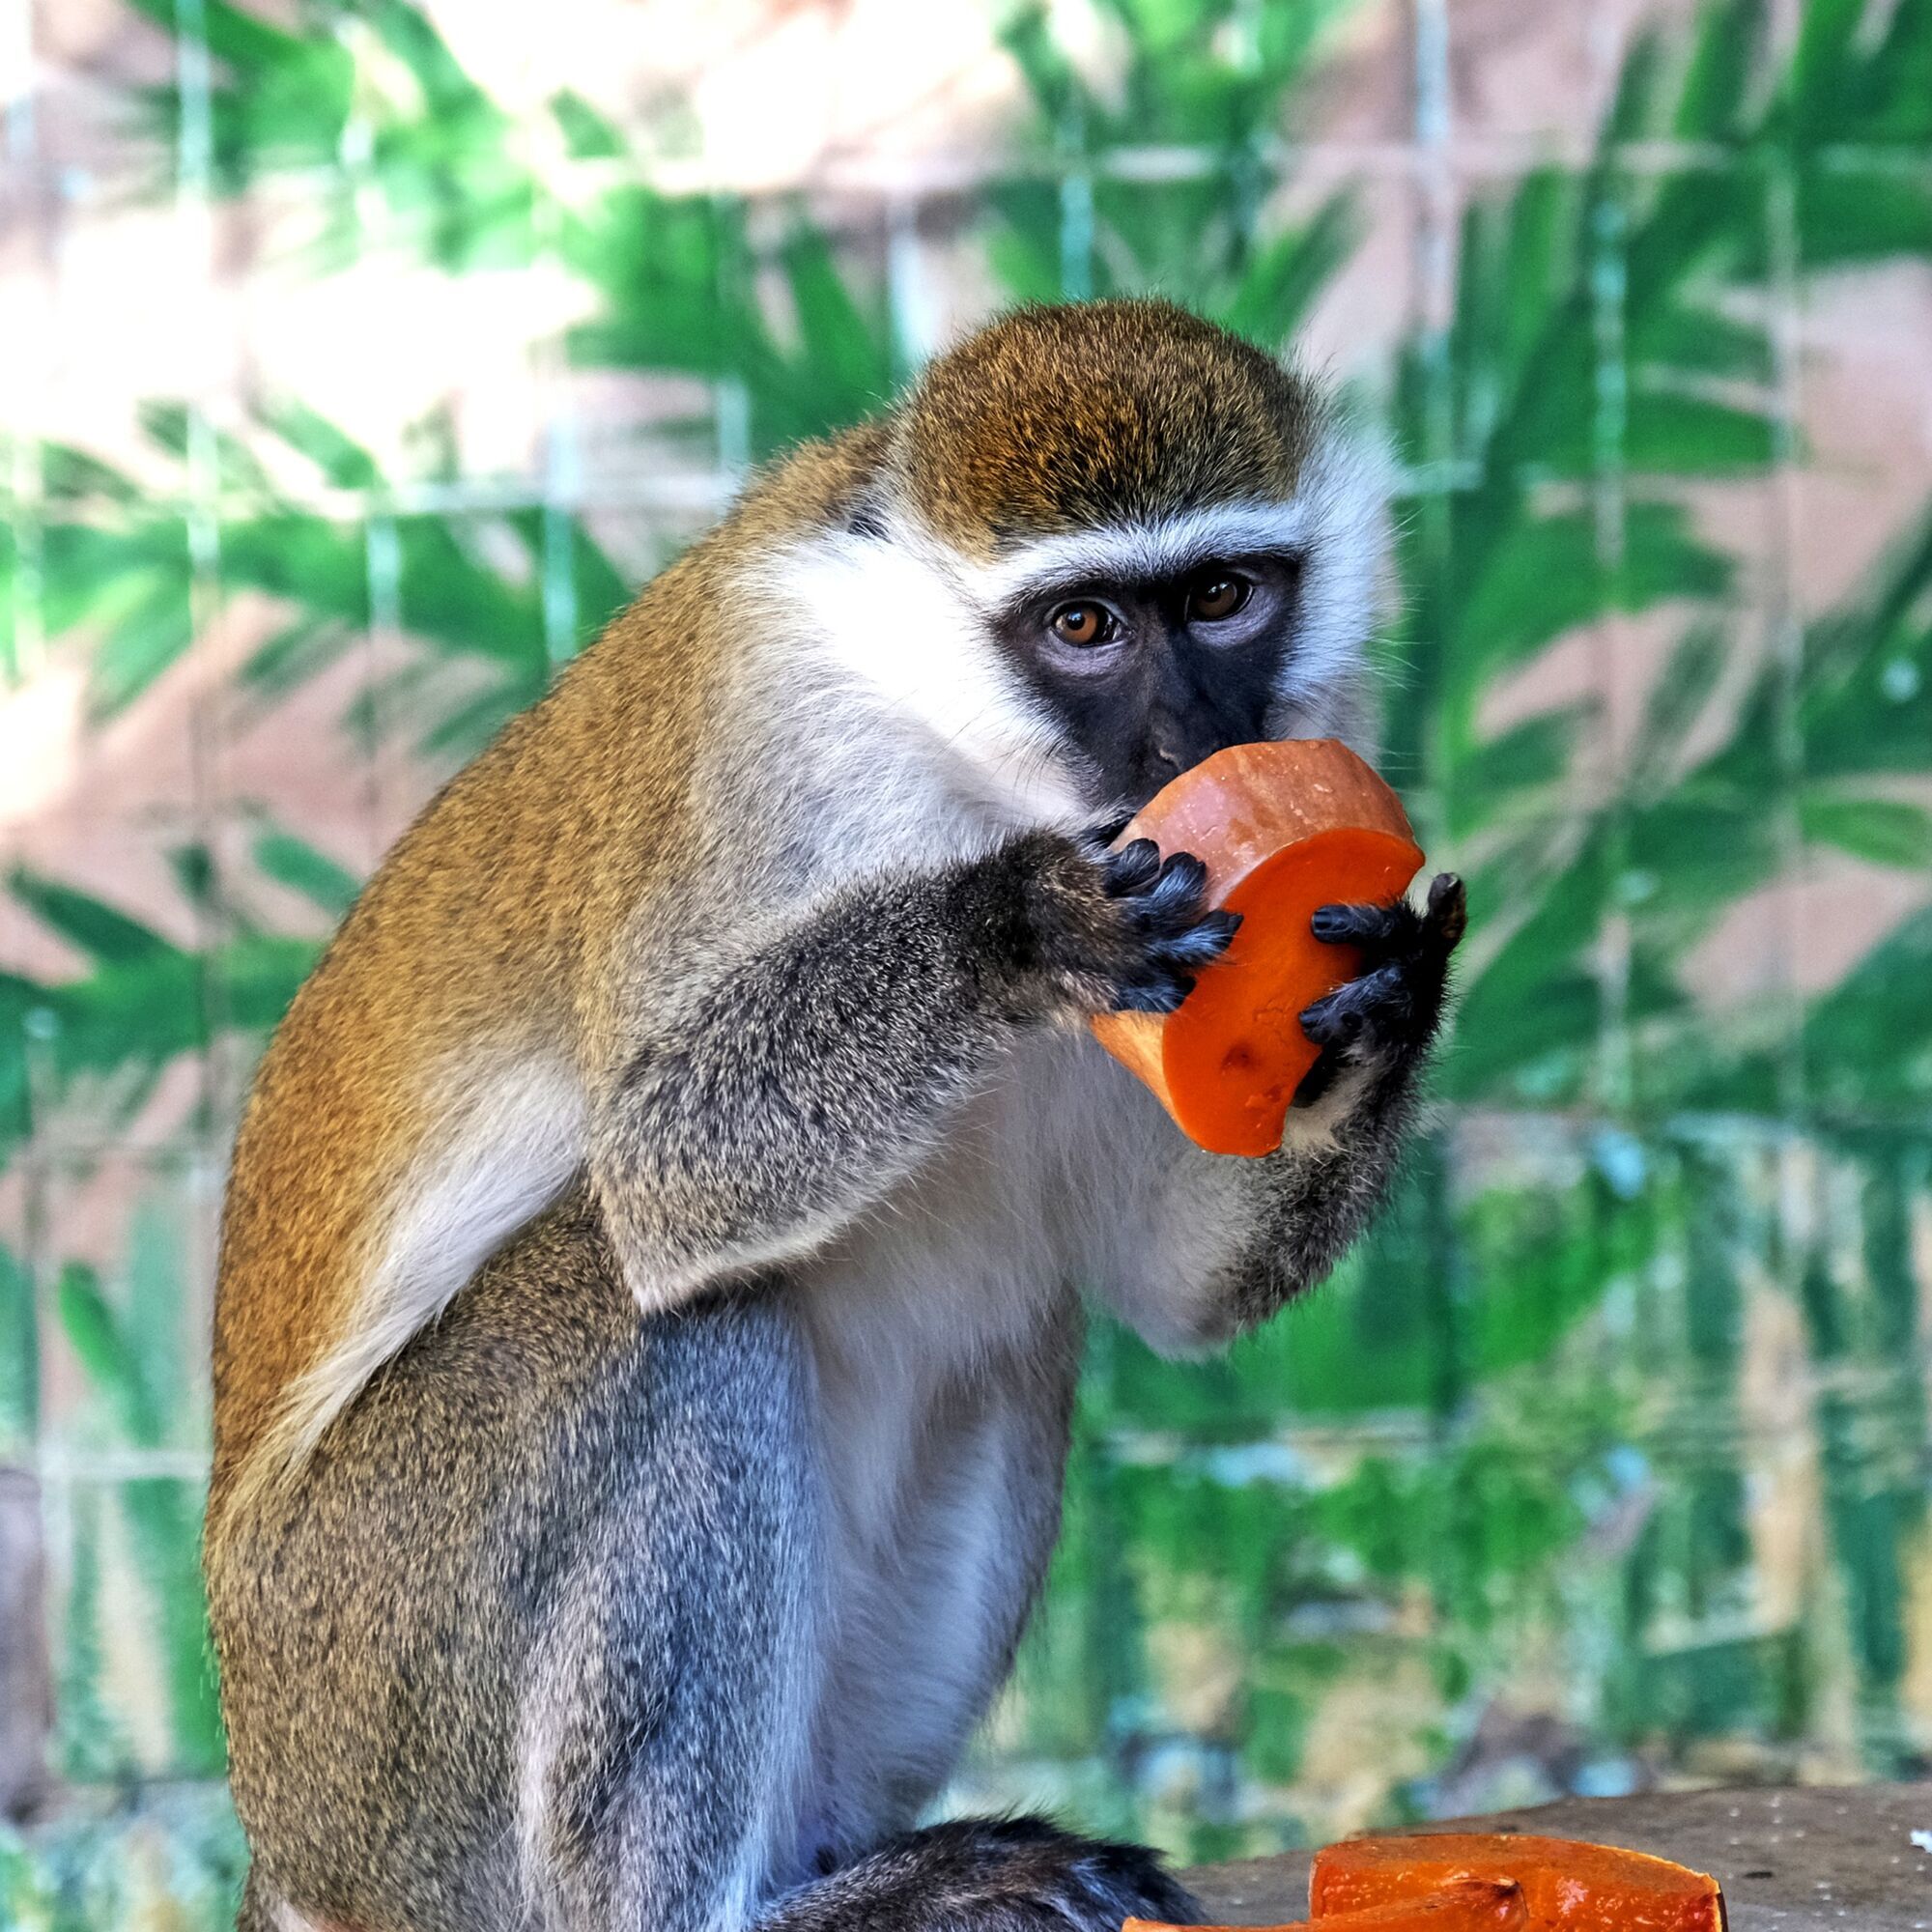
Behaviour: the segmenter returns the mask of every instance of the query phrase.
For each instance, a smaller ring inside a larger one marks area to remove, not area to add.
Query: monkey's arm
[[[1251,1160],[1170,1148],[1163,1183],[1152,1195],[1155,1222],[1140,1257],[1120,1248],[1105,1292],[1122,1315],[1157,1345],[1181,1347],[1215,1341],[1257,1324],[1322,1279],[1364,1230],[1388,1194],[1416,1107],[1418,1081],[1441,1020],[1450,956],[1466,923],[1463,887],[1453,875],[1435,878],[1423,913],[1405,903],[1322,908],[1316,916],[1317,936],[1362,949],[1362,975],[1307,1010],[1302,1024],[1325,1053],[1305,1084],[1277,1153]]]
[[[1055,833],[1015,837],[983,858],[934,871],[848,886],[773,931],[729,950],[678,1010],[640,1032],[601,1097],[592,1127],[591,1179],[632,1288],[647,1307],[667,1306],[727,1275],[808,1252],[886,1193],[933,1147],[944,1122],[1020,1029],[1109,1009],[1169,1011],[1193,984],[1189,972],[1224,948],[1236,921],[1203,909],[1200,863],[1179,856],[1156,871]]]

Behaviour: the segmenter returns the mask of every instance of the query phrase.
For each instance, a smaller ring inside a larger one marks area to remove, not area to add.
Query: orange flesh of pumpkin
[[[1317,1855],[1310,1880],[1311,1914],[1320,1926],[1341,1932],[1358,1911],[1420,1900],[1454,1884],[1474,1880],[1511,1882],[1521,1889],[1531,1932],[1723,1932],[1725,1918],[1720,1889],[1709,1876],[1651,1856],[1617,1848],[1524,1835],[1420,1834],[1333,1844]]]
[[[1270,1928],[1260,1928],[1260,1932],[1526,1932],[1529,1924],[1522,1890],[1513,1883],[1472,1881],[1452,1886],[1424,1898]],[[1172,1928],[1129,1918],[1122,1932],[1177,1932]],[[1196,1932],[1236,1932],[1236,1928],[1208,1928]]]
[[[1201,973],[1195,989],[1174,1015],[1106,1014],[1092,1023],[1100,1041],[1147,1083],[1192,1140],[1213,1152],[1261,1156],[1278,1148],[1293,1093],[1321,1054],[1299,1024],[1303,1009],[1357,975],[1359,951],[1318,941],[1309,926],[1313,912],[1326,903],[1384,902],[1402,895],[1423,863],[1399,800],[1369,767],[1337,740],[1293,740],[1231,748],[1213,755],[1165,787],[1123,831],[1122,842],[1151,837],[1164,854],[1191,851],[1208,866],[1209,902],[1242,914],[1243,923],[1221,958]]]

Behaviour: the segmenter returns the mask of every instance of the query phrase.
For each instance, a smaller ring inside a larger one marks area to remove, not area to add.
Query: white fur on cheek
[[[1385,455],[1372,442],[1332,432],[1310,456],[1298,485],[1297,501],[1306,507],[1304,562],[1293,646],[1284,663],[1278,689],[1282,699],[1319,715],[1324,697],[1356,683],[1363,673],[1364,646],[1380,613],[1387,558],[1389,466]]]
[[[770,573],[775,605],[798,613],[803,648],[810,661],[876,710],[936,743],[944,763],[980,804],[1015,822],[1081,824],[1086,812],[1065,736],[1046,709],[1030,696],[991,637],[980,611],[924,542],[902,530],[884,540],[838,533],[796,545]]]

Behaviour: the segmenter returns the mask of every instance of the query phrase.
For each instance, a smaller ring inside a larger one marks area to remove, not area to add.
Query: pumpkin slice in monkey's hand
[[[1195,988],[1173,1014],[1108,1013],[1091,1022],[1100,1042],[1151,1088],[1189,1138],[1212,1152],[1261,1156],[1278,1148],[1292,1096],[1321,1052],[1301,1028],[1301,1011],[1359,974],[1359,950],[1316,940],[1310,925],[1316,909],[1330,903],[1386,902],[1402,895],[1424,862],[1399,800],[1368,765],[1338,740],[1291,740],[1229,747],[1193,767],[1161,790],[1127,826],[1119,842],[1151,838],[1164,854],[1191,852],[1207,866],[1208,903],[1241,914],[1242,923],[1221,958],[1203,971]]]

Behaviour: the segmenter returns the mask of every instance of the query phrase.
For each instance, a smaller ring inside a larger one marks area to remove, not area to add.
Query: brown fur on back
[[[540,700],[436,797],[380,867],[278,1029],[243,1114],[225,1206],[214,1332],[215,1462],[211,1534],[230,1484],[271,1421],[285,1390],[340,1338],[385,1229],[389,1195],[439,1126],[435,1070],[487,1045],[594,1060],[611,1027],[610,965],[639,909],[659,889],[692,806],[690,780],[738,624],[754,620],[727,559],[837,516],[876,466],[879,430],[867,425],[833,443],[807,446],[759,481],[722,527],[651,583]]]

